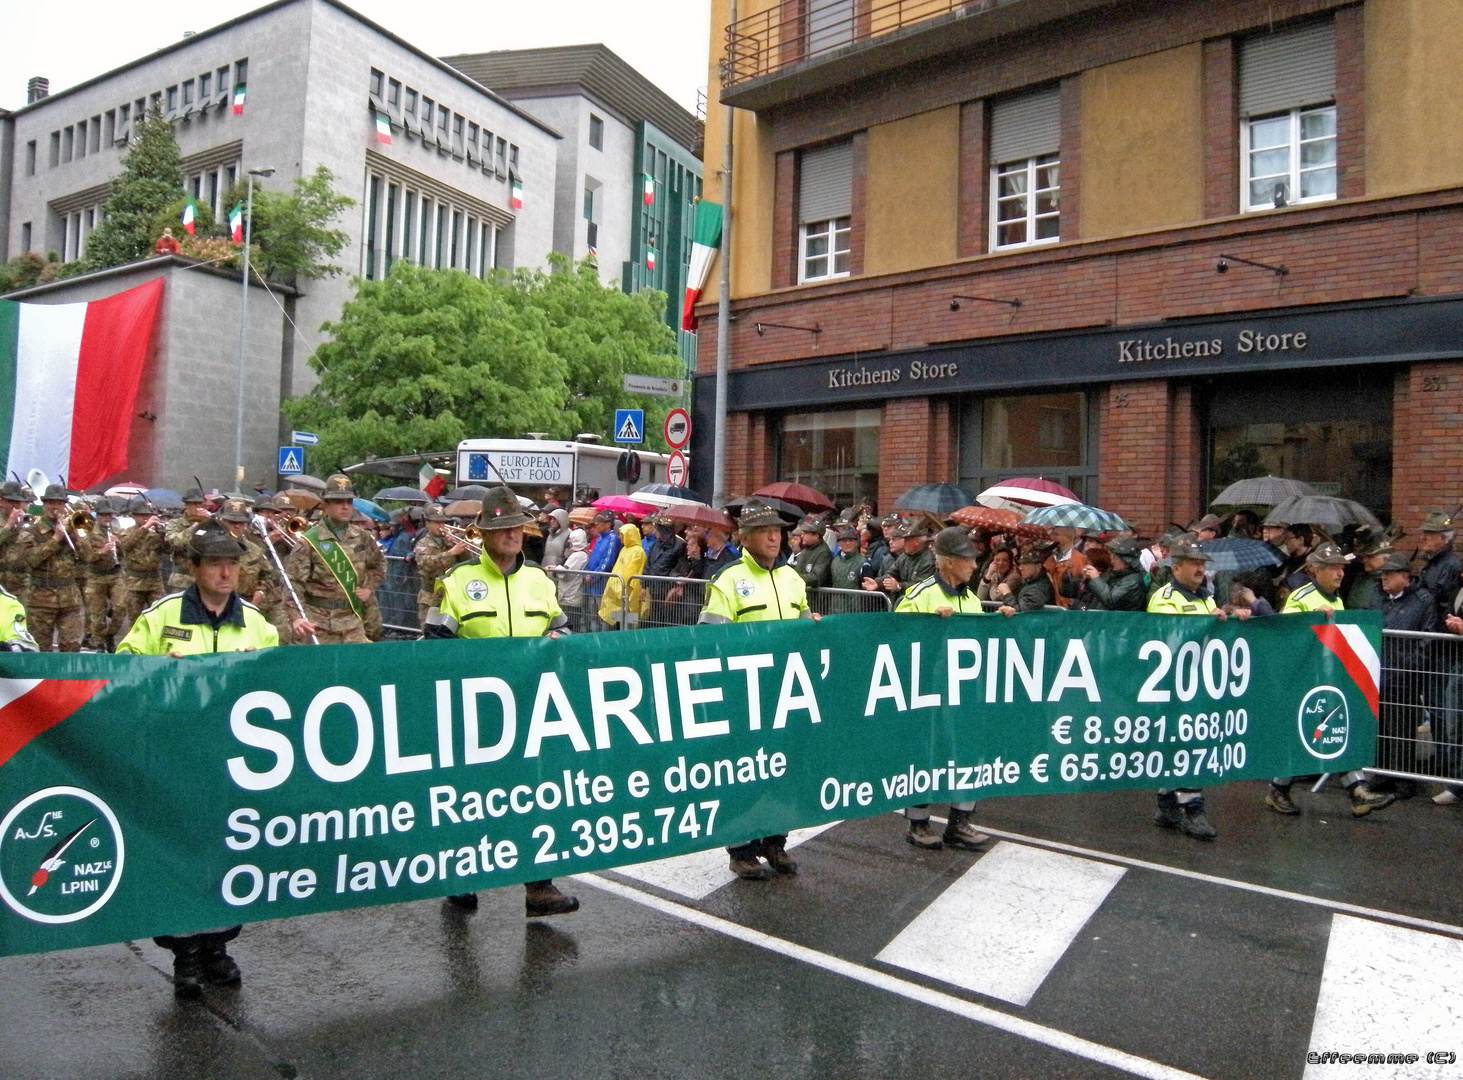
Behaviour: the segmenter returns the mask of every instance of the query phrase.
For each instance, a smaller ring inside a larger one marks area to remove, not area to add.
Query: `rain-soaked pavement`
[[[922,852],[902,842],[902,823],[890,816],[838,824],[797,847],[800,875],[764,883],[724,882],[719,856],[564,883],[582,898],[577,915],[525,922],[519,887],[483,894],[480,911],[464,915],[436,900],[250,925],[232,949],[245,971],[242,989],[210,991],[203,1003],[174,1003],[169,986],[170,956],[149,941],[0,960],[0,1076],[3,1080],[371,1078],[858,1078],[1195,1076],[1244,1080],[1344,1075],[1463,1077],[1463,1064],[1428,1064],[1428,1053],[1463,1054],[1463,892],[1458,886],[1463,810],[1417,798],[1354,821],[1339,790],[1300,795],[1305,816],[1284,820],[1260,806],[1264,785],[1241,783],[1209,792],[1219,840],[1205,845],[1148,825],[1152,796],[1141,793],[988,800],[976,816],[996,836],[986,853]],[[1305,1066],[1308,1052],[1417,1053],[1414,1065]]]

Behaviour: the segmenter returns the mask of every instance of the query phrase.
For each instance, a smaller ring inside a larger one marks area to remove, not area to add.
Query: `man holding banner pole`
[[[240,599],[236,592],[240,560],[247,550],[243,541],[232,536],[224,526],[212,521],[195,525],[189,537],[188,562],[194,581],[186,590],[165,597],[142,612],[115,651],[120,654],[180,657],[210,653],[252,651],[277,646],[278,634],[258,608]],[[193,934],[157,936],[155,942],[174,953],[174,992],[178,998],[198,999],[205,985],[238,985],[242,978],[237,963],[227,953],[227,943],[239,935],[241,925]]]
[[[1206,589],[1205,565],[1211,557],[1186,536],[1171,547],[1172,580],[1154,592],[1148,601],[1147,613],[1211,616],[1221,621],[1227,619],[1226,611],[1217,607]],[[1161,828],[1176,829],[1198,840],[1213,840],[1218,833],[1206,818],[1203,790],[1198,788],[1163,788],[1158,791],[1154,824]],[[1249,618],[1248,608],[1235,611],[1235,617],[1241,620]]]
[[[367,608],[385,576],[385,561],[374,537],[352,524],[355,494],[348,476],[335,473],[326,480],[324,520],[304,532],[286,562],[286,572],[304,602],[305,615],[293,620],[292,628],[298,641],[316,636],[321,644],[369,644],[366,628]]]
[[[743,507],[738,522],[743,551],[742,558],[724,568],[708,585],[706,606],[699,619],[700,624],[721,624],[818,617],[809,610],[804,579],[791,565],[781,559],[783,532],[791,526],[773,509],[765,503],[749,500]],[[745,880],[767,880],[775,873],[796,874],[798,865],[786,852],[787,834],[777,834],[727,848],[730,870]]]
[[[523,528],[534,519],[524,512],[511,490],[502,485],[486,492],[476,523],[483,540],[478,560],[458,564],[436,580],[438,605],[428,613],[423,625],[425,639],[467,638],[540,637],[558,638],[569,633],[568,620],[558,605],[556,586],[546,572],[523,558]],[[562,893],[550,879],[525,882],[525,913],[532,918],[578,911],[578,899]],[[478,902],[475,892],[448,896],[448,902],[463,911],[477,910]]]

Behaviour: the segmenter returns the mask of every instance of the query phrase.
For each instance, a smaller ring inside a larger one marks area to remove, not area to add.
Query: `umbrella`
[[[448,500],[481,500],[486,495],[488,488],[482,485],[466,485],[448,492],[443,497]]]
[[[958,510],[950,516],[957,524],[970,528],[977,528],[994,533],[1000,533],[1032,539],[1050,539],[1050,529],[1043,526],[1025,524],[1022,520],[1022,513],[1014,510],[971,506]]]
[[[128,498],[143,494],[146,490],[145,486],[130,482],[125,482],[106,488],[103,494],[109,497],[117,497]]]
[[[577,507],[569,511],[568,517],[571,524],[582,527],[588,527],[592,522],[596,512],[592,508],[586,507]]]
[[[1269,525],[1306,524],[1332,530],[1339,530],[1348,525],[1368,525],[1378,529],[1382,528],[1381,523],[1367,508],[1354,501],[1331,496],[1317,495],[1294,496],[1277,505],[1263,523]]]
[[[1128,531],[1129,527],[1118,514],[1079,503],[1046,506],[1031,510],[1023,520],[1028,524],[1044,525],[1053,528],[1062,527],[1100,532]]]
[[[1243,538],[1222,538],[1203,542],[1197,545],[1211,557],[1207,569],[1213,572],[1237,572],[1284,564],[1284,557],[1269,544],[1262,541]]]
[[[307,488],[319,492],[323,492],[326,486],[325,481],[321,479],[308,474],[299,474],[292,478],[295,486]]]
[[[927,512],[941,518],[947,517],[955,511],[970,505],[972,500],[965,490],[955,485],[944,483],[931,483],[914,487],[895,500],[894,508],[899,510]]]
[[[475,517],[482,511],[482,504],[480,500],[467,499],[450,502],[444,509],[444,514],[448,517]]]
[[[986,489],[976,496],[975,503],[992,508],[1014,509],[1024,514],[1032,507],[1081,503],[1075,494],[1062,486],[1042,478],[1016,478],[1001,482]]]
[[[592,506],[597,510],[643,517],[655,514],[658,510],[655,506],[637,501],[630,497],[618,495],[612,495],[603,497],[593,502]]]
[[[689,503],[699,503],[704,505],[708,502],[689,487],[662,483],[647,485],[630,496],[636,500],[668,506]]]
[[[358,497],[353,500],[354,508],[360,513],[377,521],[385,522],[389,520],[389,514],[374,501]]]
[[[753,492],[752,495],[790,503],[804,511],[817,512],[835,509],[835,504],[822,493],[806,485],[785,481],[771,483]]]
[[[320,505],[322,501],[317,495],[310,491],[297,488],[291,488],[282,492],[287,500],[298,510],[305,514],[309,514],[313,510]]]
[[[1262,477],[1239,480],[1225,488],[1213,502],[1211,506],[1263,506],[1274,507],[1292,496],[1317,495],[1316,491],[1305,482],[1266,475]]]
[[[182,510],[183,504],[180,496],[175,490],[155,488],[144,491],[141,496],[158,509],[165,510]]]
[[[397,486],[384,489],[376,493],[376,500],[407,502],[424,504],[431,501],[427,493],[419,489],[407,486]]]
[[[667,512],[672,519],[679,523],[722,528],[729,532],[734,531],[734,524],[727,513],[702,504],[686,503],[668,508]]]
[[[739,518],[743,506],[750,501],[756,501],[768,506],[780,515],[789,521],[795,523],[801,520],[804,515],[803,509],[791,503],[774,497],[762,496],[749,496],[744,498],[732,500],[724,504],[724,509],[734,518]]]

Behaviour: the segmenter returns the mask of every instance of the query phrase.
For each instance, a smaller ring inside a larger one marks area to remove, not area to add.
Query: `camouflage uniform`
[[[469,559],[471,554],[465,553],[455,556],[448,553],[456,543],[447,536],[434,536],[427,532],[417,541],[413,549],[413,557],[417,565],[420,585],[418,596],[419,624],[424,626],[428,611],[436,602],[434,589],[436,580],[458,563]]]
[[[59,642],[59,652],[76,652],[80,650],[85,624],[82,594],[77,582],[83,573],[83,564],[77,553],[63,540],[57,540],[53,535],[57,522],[44,515],[25,528],[19,542],[23,561],[31,573],[30,594],[26,604],[31,631],[42,651],[51,651],[53,632]],[[65,491],[55,484],[46,489],[45,498],[52,501],[51,509],[65,522]],[[59,510],[55,509],[54,500],[61,500]]]
[[[165,541],[162,528],[147,527],[143,523],[149,515],[147,506],[134,504],[131,509],[136,520],[134,526],[118,537],[118,548],[122,561],[121,589],[123,597],[122,615],[126,626],[119,628],[125,633],[141,612],[164,595],[164,585],[161,574],[162,556],[165,550]]]
[[[172,571],[166,581],[167,593],[184,591],[194,582],[188,568],[192,530],[203,522],[209,520],[209,516],[203,508],[205,500],[201,489],[195,487],[187,490],[182,497],[185,507],[184,514],[169,526],[166,535],[167,544],[166,551],[172,562]]]
[[[337,528],[322,520],[320,530],[334,536],[356,570],[359,587],[372,590],[372,599],[362,604],[364,619],[356,615],[332,571],[307,540],[302,538],[286,562],[286,570],[305,608],[305,618],[317,628],[316,636],[321,644],[348,643],[368,643],[373,624],[379,634],[380,615],[374,594],[385,578],[385,562],[375,537],[352,524]],[[347,476],[337,473],[328,478],[325,497],[328,502],[355,497]]]
[[[110,534],[109,527],[101,523],[100,518],[112,512],[110,505],[102,503],[97,508],[99,523],[82,538],[78,538],[77,543],[85,569],[83,592],[86,611],[86,637],[96,649],[111,652],[113,637],[120,638],[121,623],[125,614],[126,594],[120,563],[120,551],[116,556],[106,547]]]
[[[259,588],[263,595],[263,602],[258,606],[278,632],[281,645],[292,644],[293,632],[290,626],[291,619],[298,614],[280,578],[279,569],[271,550],[278,556],[280,566],[289,556],[290,549],[274,539],[273,534],[267,540],[251,527],[250,538],[256,543],[268,569],[268,574],[261,577]],[[255,505],[255,510],[284,510],[293,516],[294,510],[280,495],[282,503],[263,496]]]
[[[28,589],[29,573],[23,562],[18,542],[28,518],[23,512],[15,527],[9,527],[8,520],[12,511],[18,508],[23,511],[27,501],[16,481],[8,481],[0,489],[0,526],[0,585],[24,603]]]

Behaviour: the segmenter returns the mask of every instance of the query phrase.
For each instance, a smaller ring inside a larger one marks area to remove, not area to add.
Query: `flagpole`
[[[246,474],[243,451],[244,408],[249,296],[250,248],[252,233],[252,200],[254,177],[270,177],[276,170],[272,167],[248,170],[246,184],[247,195],[246,200],[242,270],[242,288],[239,341],[237,363],[237,390],[235,456],[235,490],[242,493]]]
[[[730,302],[730,271],[732,200],[732,165],[734,109],[728,104],[725,108],[725,129],[721,169],[723,216],[721,232],[715,394],[713,466],[713,505],[722,506],[728,497],[726,490],[726,444]],[[720,76],[723,93],[731,70],[731,39],[728,35]],[[729,26],[736,26],[739,0],[730,0]]]

